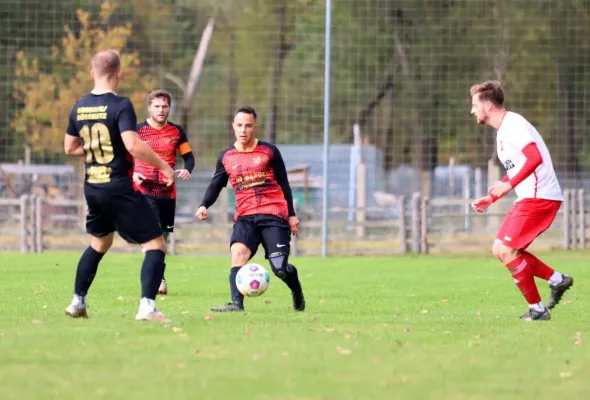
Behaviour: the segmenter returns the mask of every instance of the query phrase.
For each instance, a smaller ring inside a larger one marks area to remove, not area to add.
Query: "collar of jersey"
[[[257,146],[259,142],[259,141],[256,137],[254,144],[251,148],[245,150],[241,150],[236,146],[238,141],[234,142],[234,146],[238,151],[243,152],[252,152]]]

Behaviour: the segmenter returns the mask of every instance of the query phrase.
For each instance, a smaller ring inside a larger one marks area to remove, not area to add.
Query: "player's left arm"
[[[195,158],[187,138],[186,134],[182,128],[179,125],[178,127],[180,134],[180,139],[178,145],[178,151],[182,157],[184,161],[184,169],[177,170],[181,179],[189,179],[192,172],[195,166]]]
[[[73,117],[73,109],[70,116],[68,125],[64,139],[64,151],[66,155],[84,156],[83,143],[81,139]]]
[[[275,178],[278,184],[281,188],[283,192],[285,199],[287,203],[289,216],[296,216],[294,208],[293,198],[292,193],[289,182],[285,164],[281,154],[279,150],[276,146],[273,146],[272,168],[274,172]]]

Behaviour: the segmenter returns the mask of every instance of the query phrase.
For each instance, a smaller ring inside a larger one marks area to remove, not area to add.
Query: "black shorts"
[[[272,253],[279,252],[289,254],[290,250],[291,231],[287,221],[274,216],[273,215],[250,215],[239,217],[234,224],[230,242],[230,246],[236,242],[246,245],[251,251],[251,259],[256,253],[259,245],[262,244],[265,251],[265,259]]]
[[[131,244],[143,244],[159,237],[162,233],[158,222],[150,206],[145,198],[141,193],[134,191],[130,184],[129,189],[110,190],[106,188],[99,188],[89,185],[85,185],[84,190],[88,208],[88,212],[86,220],[86,231],[94,237],[103,237],[113,232],[117,231],[121,237]]]
[[[176,199],[160,197],[155,197],[147,195],[144,195],[152,209],[160,225],[163,232],[173,232],[174,227],[175,213],[176,203]]]

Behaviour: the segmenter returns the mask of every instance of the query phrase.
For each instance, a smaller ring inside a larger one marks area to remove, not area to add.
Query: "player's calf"
[[[159,321],[164,319],[163,315],[155,308],[155,300],[164,271],[166,248],[163,238],[160,237],[142,245],[146,249],[141,271],[141,281],[142,291],[139,309],[136,320],[150,320]]]
[[[113,233],[103,237],[93,237],[91,241],[91,245],[85,250],[80,259],[77,268],[75,282],[74,295],[71,303],[65,310],[66,315],[76,318],[81,317],[88,318],[86,297],[89,289],[92,284],[97,272],[99,264],[105,254],[109,249],[113,241]]]
[[[276,252],[269,255],[269,262],[272,270],[275,275],[286,283],[292,293],[293,307],[295,311],[305,311],[305,300],[299,278],[297,269],[293,265],[288,263],[288,254],[281,252]]]

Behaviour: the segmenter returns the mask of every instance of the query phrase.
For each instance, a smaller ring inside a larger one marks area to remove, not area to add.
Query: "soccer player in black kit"
[[[200,206],[195,215],[201,220],[207,219],[207,209],[214,204],[220,193],[230,180],[236,196],[236,211],[230,244],[232,263],[229,278],[231,301],[225,305],[212,307],[211,311],[222,312],[244,311],[244,296],[239,292],[235,280],[237,273],[255,254],[259,245],[263,245],[267,259],[274,274],[286,283],[292,293],[293,307],[296,311],[305,311],[305,301],[297,270],[288,260],[290,249],[290,236],[298,234],[298,220],[295,214],[292,196],[285,165],[279,149],[272,144],[258,140],[255,136],[257,130],[256,113],[252,107],[242,107],[235,113],[233,125],[236,141],[233,146],[221,152],[213,177]]]
[[[144,196],[134,190],[132,185],[133,157],[138,158],[160,169],[170,186],[174,183],[174,170],[141,140],[136,131],[136,113],[130,100],[115,93],[121,76],[119,55],[114,51],[107,50],[96,53],[92,60],[91,75],[94,81],[94,89],[75,104],[71,112],[64,142],[65,154],[85,157],[85,174],[84,191],[88,209],[86,221],[86,230],[91,236],[90,246],[84,251],[77,268],[73,300],[64,312],[70,316],[87,318],[87,293],[97,272],[99,263],[112,244],[115,230],[128,242],[140,244],[146,251],[141,271],[141,298],[136,320],[163,321],[166,317],[155,308],[155,298],[163,275],[166,249],[166,245],[157,219]]]

